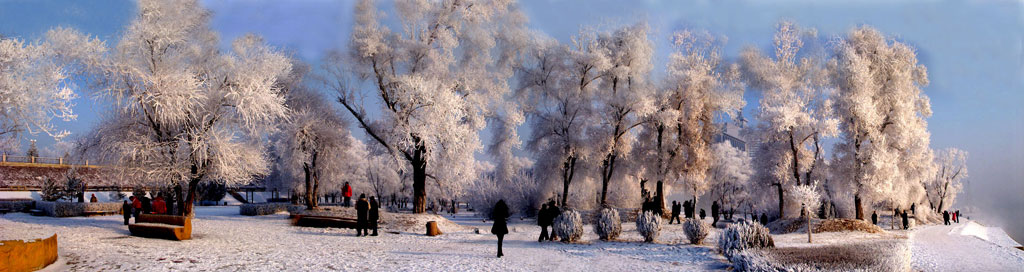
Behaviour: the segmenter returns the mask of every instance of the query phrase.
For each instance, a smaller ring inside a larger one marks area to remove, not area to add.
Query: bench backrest
[[[140,214],[138,218],[136,219],[136,223],[157,223],[173,225],[184,226],[190,226],[190,218],[185,216],[164,215],[148,214]]]

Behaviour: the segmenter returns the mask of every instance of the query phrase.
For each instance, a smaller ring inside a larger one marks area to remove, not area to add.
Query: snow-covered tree
[[[818,183],[814,182],[810,184],[795,185],[790,191],[792,192],[793,200],[801,206],[801,213],[804,218],[808,235],[808,243],[812,243],[812,235],[813,231],[810,222],[813,217],[813,211],[816,211],[821,202],[821,198],[820,193],[817,191]]]
[[[382,146],[391,154],[406,162],[402,168],[411,168],[414,193],[414,212],[423,213],[426,206],[427,178],[431,178],[446,191],[458,192],[476,176],[474,153],[482,148],[478,133],[486,126],[486,119],[495,114],[495,109],[503,109],[504,97],[509,91],[507,80],[513,75],[513,66],[525,36],[525,18],[512,1],[397,1],[394,6],[401,24],[400,33],[390,30],[379,17],[373,1],[365,0],[356,3],[355,22],[348,54],[334,54],[328,61],[326,83],[338,92],[338,101],[354,118],[374,143]],[[374,120],[366,112],[363,97],[378,101],[380,117]],[[346,81],[352,71],[373,88],[362,89],[362,84]]]
[[[925,185],[928,195],[928,200],[935,211],[940,213],[952,205],[963,186],[962,181],[968,177],[967,160],[968,152],[955,148],[948,148],[938,152],[935,157],[935,161],[937,169],[936,175],[933,179],[929,179]]]
[[[712,155],[711,164],[708,174],[708,178],[712,184],[710,188],[710,193],[713,199],[717,200],[723,209],[734,208],[747,201],[750,196],[748,183],[754,171],[751,165],[751,158],[747,153],[734,147],[729,142],[721,142],[716,144],[712,145],[711,150]]]
[[[102,62],[91,66],[97,74],[103,76],[101,96],[112,101],[115,108],[93,134],[96,139],[89,145],[103,147],[92,149],[106,157],[143,185],[188,184],[183,213],[191,215],[198,184],[203,181],[215,181],[230,185],[245,183],[268,172],[268,164],[260,137],[289,112],[278,81],[289,74],[292,66],[288,57],[269,47],[257,36],[247,35],[235,40],[229,52],[221,52],[216,32],[209,28],[210,13],[194,0],[158,1],[144,0],[139,2],[139,15],[128,25],[115,48]]]
[[[863,26],[853,30],[837,44],[836,60],[829,65],[837,92],[835,96],[835,109],[841,132],[839,140],[834,149],[839,159],[833,163],[846,165],[836,168],[845,170],[831,176],[850,182],[854,191],[855,218],[864,219],[864,199],[871,201],[898,200],[887,198],[900,195],[899,202],[907,201],[905,195],[912,191],[915,184],[924,182],[925,164],[931,163],[926,150],[929,137],[924,119],[931,114],[929,99],[923,94],[922,87],[928,84],[926,67],[917,62],[916,52],[910,46],[887,37],[871,27]]]
[[[762,96],[755,116],[759,121],[752,134],[753,138],[762,145],[755,159],[763,163],[763,167],[758,167],[759,175],[758,181],[767,183],[776,189],[780,217],[786,217],[785,190],[793,186],[806,185],[820,178],[824,171],[824,150],[820,143],[822,139],[835,136],[837,132],[837,121],[832,115],[830,96],[832,90],[827,80],[827,75],[822,55],[801,54],[805,38],[814,38],[815,30],[803,30],[791,22],[781,22],[774,37],[775,55],[773,59],[754,48],[747,48],[740,54],[745,79],[751,87],[760,91]]]
[[[679,167],[676,178],[694,198],[694,202],[709,189],[711,183],[707,178],[707,172],[711,164],[711,152],[712,136],[719,132],[718,127],[714,122],[716,116],[726,115],[732,116],[738,113],[745,103],[743,99],[743,84],[740,80],[739,65],[723,61],[721,53],[721,41],[706,32],[697,32],[685,30],[675,34],[673,40],[677,50],[670,55],[665,83],[665,88],[671,97],[668,101],[678,114],[673,128],[676,132],[677,149],[676,158],[680,161],[669,163]]]
[[[89,37],[71,29],[58,27],[48,31],[44,39],[34,42],[28,42],[15,38],[0,36],[0,104],[0,139],[16,138],[19,133],[27,131],[31,134],[42,132],[57,139],[67,136],[70,132],[59,130],[50,123],[54,119],[73,121],[76,117],[72,110],[73,105],[72,100],[77,97],[74,91],[77,87],[71,77],[84,65],[92,62],[105,51],[104,43],[98,39]],[[0,144],[10,144],[14,141],[0,141]],[[0,146],[3,150],[9,147]]]
[[[285,170],[296,180],[304,181],[304,193],[307,209],[315,209],[318,205],[322,185],[336,184],[345,180],[352,180],[351,176],[357,173],[362,177],[364,167],[357,162],[363,158],[350,156],[350,150],[356,149],[354,141],[358,141],[349,135],[348,124],[326,101],[325,97],[303,85],[302,74],[294,74],[282,84],[282,89],[286,94],[286,104],[291,110],[290,118],[281,124],[278,131],[277,147],[281,148],[281,163],[286,164]]]
[[[572,46],[564,46],[550,38],[538,37],[523,63],[519,79],[519,91],[523,96],[522,107],[529,115],[532,130],[527,142],[527,149],[534,153],[537,159],[533,172],[540,174],[539,178],[553,184],[561,184],[561,204],[564,208],[569,202],[569,188],[583,167],[583,163],[591,153],[592,147],[587,137],[587,125],[593,114],[592,98],[610,64],[594,32],[584,30],[574,37]],[[560,173],[556,177],[547,173]]]
[[[624,176],[621,170],[619,175],[615,176],[618,160],[630,151],[636,138],[632,130],[643,123],[647,115],[654,111],[654,105],[651,95],[654,90],[648,79],[652,68],[653,44],[648,37],[648,28],[646,24],[637,24],[598,35],[597,41],[607,56],[608,66],[599,85],[592,94],[595,107],[592,124],[588,130],[592,142],[597,144],[594,157],[600,160],[601,193],[600,204],[607,204],[608,187],[612,178]]]

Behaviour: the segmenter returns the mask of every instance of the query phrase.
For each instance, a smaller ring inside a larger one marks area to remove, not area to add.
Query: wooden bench
[[[94,211],[84,211],[82,214],[82,215],[87,217],[92,216],[102,216],[116,214],[119,212]]]
[[[129,225],[129,230],[132,235],[136,236],[154,238],[160,238],[174,240],[187,240],[191,238],[191,222],[190,218],[183,216],[141,214],[135,219],[135,223]]]
[[[297,226],[325,228],[331,227],[332,228],[340,228],[357,229],[357,219],[327,216],[297,215],[292,216],[292,225]]]

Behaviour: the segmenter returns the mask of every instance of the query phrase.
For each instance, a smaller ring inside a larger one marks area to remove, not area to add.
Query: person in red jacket
[[[349,182],[346,182],[342,190],[344,201],[344,206],[346,207],[350,207],[351,205],[352,190],[350,185]]]
[[[139,214],[142,210],[142,205],[141,201],[138,197],[132,196],[130,198],[132,202],[133,212],[133,216],[137,218],[138,218]]]
[[[166,214],[167,209],[166,207],[166,203],[162,197],[163,196],[157,196],[153,203],[153,210],[155,214]]]

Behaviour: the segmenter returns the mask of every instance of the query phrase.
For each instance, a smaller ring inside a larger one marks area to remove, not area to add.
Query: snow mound
[[[987,227],[977,223],[974,221],[968,221],[967,223],[956,227],[951,230],[949,234],[954,234],[966,236],[974,236],[982,240],[1004,247],[1008,247],[1012,248],[1021,247],[1021,245],[1006,234],[1006,233],[1003,229],[996,227]]]

